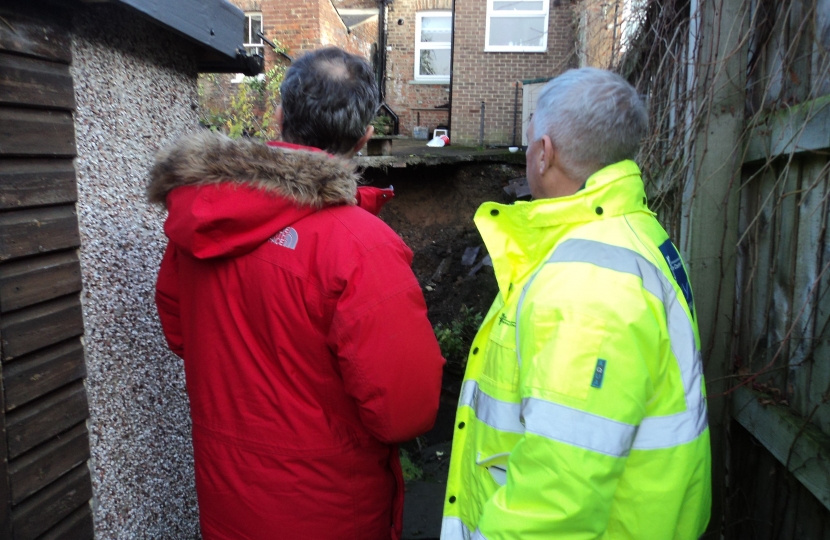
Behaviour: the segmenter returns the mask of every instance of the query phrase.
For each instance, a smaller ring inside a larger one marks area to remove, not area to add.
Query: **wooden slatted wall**
[[[830,1],[790,0],[783,2],[753,3],[747,20],[752,20],[747,109],[762,114],[748,130],[741,191],[738,257],[738,332],[734,358],[740,383],[732,394],[734,423],[730,435],[731,452],[729,538],[752,540],[830,539],[830,245],[827,234],[830,229],[830,32]]]
[[[80,241],[75,204],[77,196],[73,158],[76,153],[72,111],[75,105],[70,69],[71,45],[68,31],[49,19],[47,14],[28,13],[0,8],[0,352],[0,538],[20,540],[94,537],[90,503],[92,491],[88,466],[89,440],[86,424],[88,406],[84,383],[83,321],[79,294],[82,287],[78,251]]]

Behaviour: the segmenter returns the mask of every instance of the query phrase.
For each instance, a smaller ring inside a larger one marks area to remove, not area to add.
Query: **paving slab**
[[[407,482],[404,504],[403,533],[402,540],[438,540],[440,535],[443,507],[451,448],[451,441],[447,441],[422,449],[421,456],[423,464],[424,480]]]

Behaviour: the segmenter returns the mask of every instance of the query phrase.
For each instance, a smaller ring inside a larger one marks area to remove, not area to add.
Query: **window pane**
[[[507,0],[494,0],[493,5],[493,9],[496,11],[542,11],[544,8],[544,1],[525,1],[517,0],[519,1]]]
[[[445,43],[449,43],[451,39],[452,21],[451,17],[423,17],[421,24],[421,42],[425,43],[429,42],[434,43],[440,42]]]
[[[449,76],[450,72],[450,67],[451,51],[448,49],[440,49],[438,50],[421,50],[420,55],[420,65],[419,74],[423,76],[431,75],[438,76]]]
[[[491,17],[489,45],[494,46],[538,47],[546,45],[546,34],[547,30],[544,26],[545,17],[519,17],[503,18]]]
[[[261,32],[262,22],[261,17],[252,17],[251,22],[251,43],[255,43],[259,44],[263,43],[262,39],[257,36],[257,32]]]
[[[245,23],[244,32],[243,43],[249,43],[250,35],[250,30],[251,20],[249,16],[245,16]]]

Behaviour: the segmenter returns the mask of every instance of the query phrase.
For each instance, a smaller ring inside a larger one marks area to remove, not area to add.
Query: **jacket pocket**
[[[482,374],[482,378],[495,387],[514,392],[518,390],[519,382],[518,361],[515,350],[516,338],[515,321],[509,321],[503,313],[495,323],[490,333]]]
[[[532,348],[528,349],[522,344],[523,350],[532,353],[528,358],[527,372],[523,375],[525,386],[570,397],[582,401],[586,400],[591,387],[601,383],[606,366],[599,356],[605,334],[605,321],[579,312],[541,309],[533,315],[534,328],[527,336],[533,340]],[[597,379],[597,369],[601,370]]]
[[[507,470],[510,453],[506,452],[485,457],[481,457],[481,454],[479,453],[476,460],[476,465],[480,467],[486,468],[495,483],[499,486],[504,486],[507,482]]]

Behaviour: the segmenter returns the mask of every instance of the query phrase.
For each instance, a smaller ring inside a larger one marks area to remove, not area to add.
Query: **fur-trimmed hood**
[[[319,152],[273,147],[245,139],[233,140],[222,134],[206,130],[181,139],[161,150],[150,173],[151,179],[147,190],[150,203],[166,205],[169,192],[181,186],[214,184],[224,182],[243,184],[292,199],[299,205],[318,208],[334,204],[354,204],[358,179],[354,165],[347,160]]]
[[[272,147],[245,140],[232,140],[220,134],[204,132],[179,141],[161,151],[152,170],[148,193],[149,201],[165,205],[169,213],[163,229],[171,242],[181,249],[200,259],[240,256],[255,249],[278,233],[326,206],[356,204],[357,177],[350,162],[321,152]]]

